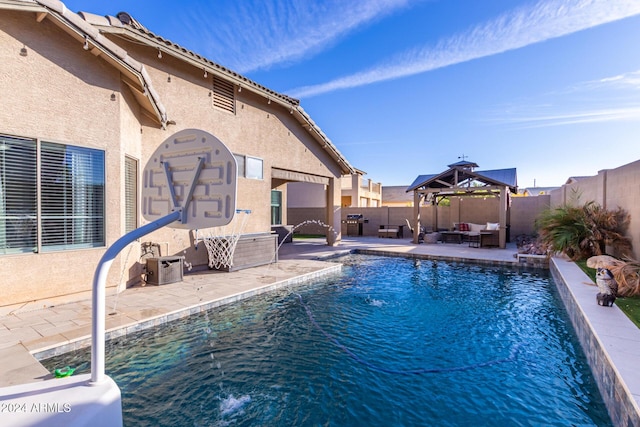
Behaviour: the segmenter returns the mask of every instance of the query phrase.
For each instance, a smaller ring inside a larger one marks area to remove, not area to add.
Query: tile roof
[[[146,27],[125,12],[118,13],[117,17],[109,16],[101,16],[85,12],[73,13],[60,0],[0,0],[0,9],[28,11],[39,13],[44,12],[63,28],[81,43],[89,43],[91,49],[99,49],[120,64],[121,71],[133,73],[138,81],[136,98],[157,117],[158,122],[165,128],[169,122],[166,111],[143,64],[129,56],[126,50],[103,35],[109,33],[129,38],[135,42],[139,42],[198,67],[227,80],[239,86],[258,93],[290,110],[294,117],[340,166],[343,173],[357,173],[355,169],[300,105],[300,100],[276,92],[198,54],[149,31]]]

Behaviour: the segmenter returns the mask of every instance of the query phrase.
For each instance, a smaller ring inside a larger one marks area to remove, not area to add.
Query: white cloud
[[[412,75],[475,59],[497,54],[554,38],[559,37],[638,14],[640,14],[640,0],[551,0],[541,2],[529,7],[523,7],[473,28],[466,32],[442,40],[434,46],[421,47],[404,53],[377,67],[321,84],[303,87],[288,91],[291,96],[302,98],[342,89],[366,85],[373,83]]]
[[[348,2],[333,0],[318,2],[303,0],[292,1],[278,0],[228,1],[229,8],[221,8],[217,2],[184,11],[182,24],[197,42],[193,45],[205,46],[203,54],[241,73],[245,73],[259,69],[265,69],[275,64],[292,62],[321,51],[334,44],[340,39],[359,28],[409,5],[413,0],[367,0]]]
[[[636,71],[602,79],[597,82],[596,83],[602,86],[607,86],[622,89],[631,89],[640,90],[640,70]]]
[[[635,92],[629,92],[640,90],[640,70],[581,83],[561,91],[542,95],[543,103],[537,103],[529,99],[519,105],[510,105],[496,110],[491,113],[496,118],[487,120],[487,123],[500,123],[514,126],[519,129],[526,128],[534,128],[592,123],[632,121],[640,121],[640,103]],[[588,109],[584,108],[585,102],[593,106]]]
[[[640,120],[640,106],[631,106],[627,107],[573,112],[561,114],[548,115],[526,116],[503,120],[510,124],[517,125],[516,127],[520,129],[527,128],[535,128],[567,125],[593,123],[629,121],[636,121]]]

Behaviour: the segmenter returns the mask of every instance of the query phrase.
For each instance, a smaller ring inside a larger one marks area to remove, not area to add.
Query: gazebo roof
[[[474,171],[473,168],[478,166],[475,162],[463,161],[449,165],[449,169],[439,174],[419,175],[407,189],[406,192],[423,190],[430,190],[430,192],[445,192],[465,189],[482,190],[493,186],[504,187],[508,187],[511,192],[517,193],[517,174],[515,168],[480,171]],[[472,182],[482,184],[479,186],[470,187]]]

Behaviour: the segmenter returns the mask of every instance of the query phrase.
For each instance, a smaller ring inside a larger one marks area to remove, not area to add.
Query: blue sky
[[[519,188],[559,186],[572,176],[593,175],[640,159],[640,0],[329,0],[321,1],[299,0],[184,0],[179,2],[160,0],[65,0],[68,9],[108,16],[126,11],[150,30],[274,90],[301,99],[301,105],[354,167],[367,172],[366,177],[386,185],[408,185],[420,174],[439,173],[463,157],[479,164],[481,170],[517,167]]]

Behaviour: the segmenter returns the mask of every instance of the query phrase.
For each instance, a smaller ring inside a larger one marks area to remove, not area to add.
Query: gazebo
[[[420,207],[424,200],[434,206],[433,229],[437,230],[438,220],[436,207],[443,198],[471,196],[499,197],[499,210],[498,214],[499,230],[499,248],[506,248],[507,230],[510,207],[510,193],[517,193],[517,176],[515,168],[494,170],[476,171],[478,164],[464,160],[447,166],[449,168],[442,173],[429,175],[419,175],[405,191],[414,193],[414,207],[413,230],[421,230]],[[413,236],[413,243],[418,244],[419,233],[415,232]]]

